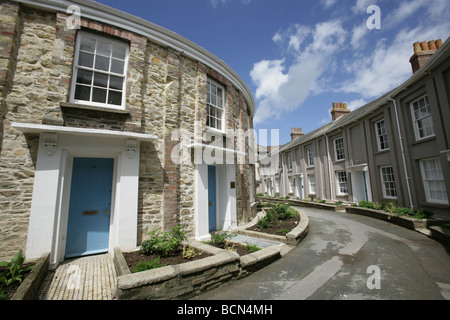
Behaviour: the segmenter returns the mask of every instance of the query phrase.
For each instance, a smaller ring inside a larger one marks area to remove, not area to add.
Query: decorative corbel
[[[133,159],[135,156],[137,149],[138,141],[135,139],[127,139],[126,146],[126,151],[128,158]]]
[[[43,145],[45,152],[48,156],[53,156],[51,155],[55,154],[57,147],[57,133],[50,132],[46,132],[41,134],[41,138],[43,139]]]

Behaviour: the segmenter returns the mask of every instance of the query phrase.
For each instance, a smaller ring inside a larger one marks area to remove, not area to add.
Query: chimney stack
[[[348,114],[350,111],[347,107],[347,103],[333,103],[333,108],[331,112],[332,120],[333,121],[334,121],[340,117]]]
[[[304,134],[301,128],[292,128],[291,137],[291,141],[295,140],[295,139],[300,137],[304,135]]]
[[[425,41],[421,42],[417,42],[413,44],[414,52],[413,56],[409,59],[411,64],[413,73],[420,69],[425,63],[442,45],[442,39],[432,40],[428,42]]]

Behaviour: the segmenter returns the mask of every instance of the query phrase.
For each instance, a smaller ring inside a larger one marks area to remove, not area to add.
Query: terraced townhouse
[[[449,200],[450,196],[450,128],[448,124],[450,116],[450,42],[438,40],[414,44],[414,53],[410,59],[413,75],[403,84],[375,100],[351,112],[345,103],[333,103],[331,122],[305,135],[299,127],[292,130],[291,141],[279,148],[280,165],[278,170],[269,174],[261,174],[261,186],[258,192],[304,199],[312,197],[334,201],[356,203],[362,200],[377,202],[388,200],[396,201],[397,205],[415,209],[422,208],[432,210],[436,216],[450,218]]]
[[[208,238],[211,231],[228,229],[250,220],[255,211],[251,203],[254,192],[254,165],[249,164],[248,144],[237,149],[237,135],[228,134],[228,130],[245,132],[252,127],[255,106],[252,94],[241,78],[222,60],[189,40],[152,23],[93,1],[81,0],[66,1],[50,0],[0,0],[0,97],[2,117],[0,123],[0,260],[10,259],[21,248],[28,259],[38,258],[51,252],[50,268],[55,267],[66,258],[112,251],[116,246],[124,250],[135,248],[155,229],[169,230],[179,224],[189,238],[200,240]]]

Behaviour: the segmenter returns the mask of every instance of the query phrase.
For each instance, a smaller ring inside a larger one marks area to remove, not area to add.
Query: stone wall
[[[82,18],[81,29],[128,42],[130,47],[127,83],[126,112],[87,107],[69,103],[75,43],[78,30],[66,29],[67,14],[60,12],[44,12],[7,0],[0,0],[0,91],[2,118],[1,126],[0,165],[0,259],[10,257],[20,249],[25,249],[39,139],[38,135],[25,135],[11,128],[11,122],[17,122],[123,131],[155,135],[160,138],[153,142],[142,142],[140,146],[140,163],[138,221],[138,243],[145,239],[149,231],[158,228],[167,230],[179,223],[189,236],[195,235],[194,213],[195,169],[193,163],[175,164],[171,158],[172,149],[180,142],[172,139],[172,134],[179,128],[186,130],[198,141],[202,141],[206,126],[206,78],[211,77],[223,84],[227,91],[227,110],[226,121],[229,128],[236,129],[246,126],[247,107],[241,93],[221,74],[171,48],[161,46],[142,36],[112,26]],[[237,206],[238,220],[248,215],[250,208],[245,190],[248,183],[248,165],[236,165]]]

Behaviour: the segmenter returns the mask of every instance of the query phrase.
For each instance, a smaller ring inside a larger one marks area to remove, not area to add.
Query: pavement
[[[88,256],[67,260],[60,264],[56,270],[49,272],[41,287],[38,297],[39,300],[113,300],[117,277],[112,258],[110,254],[102,254],[100,255]]]

